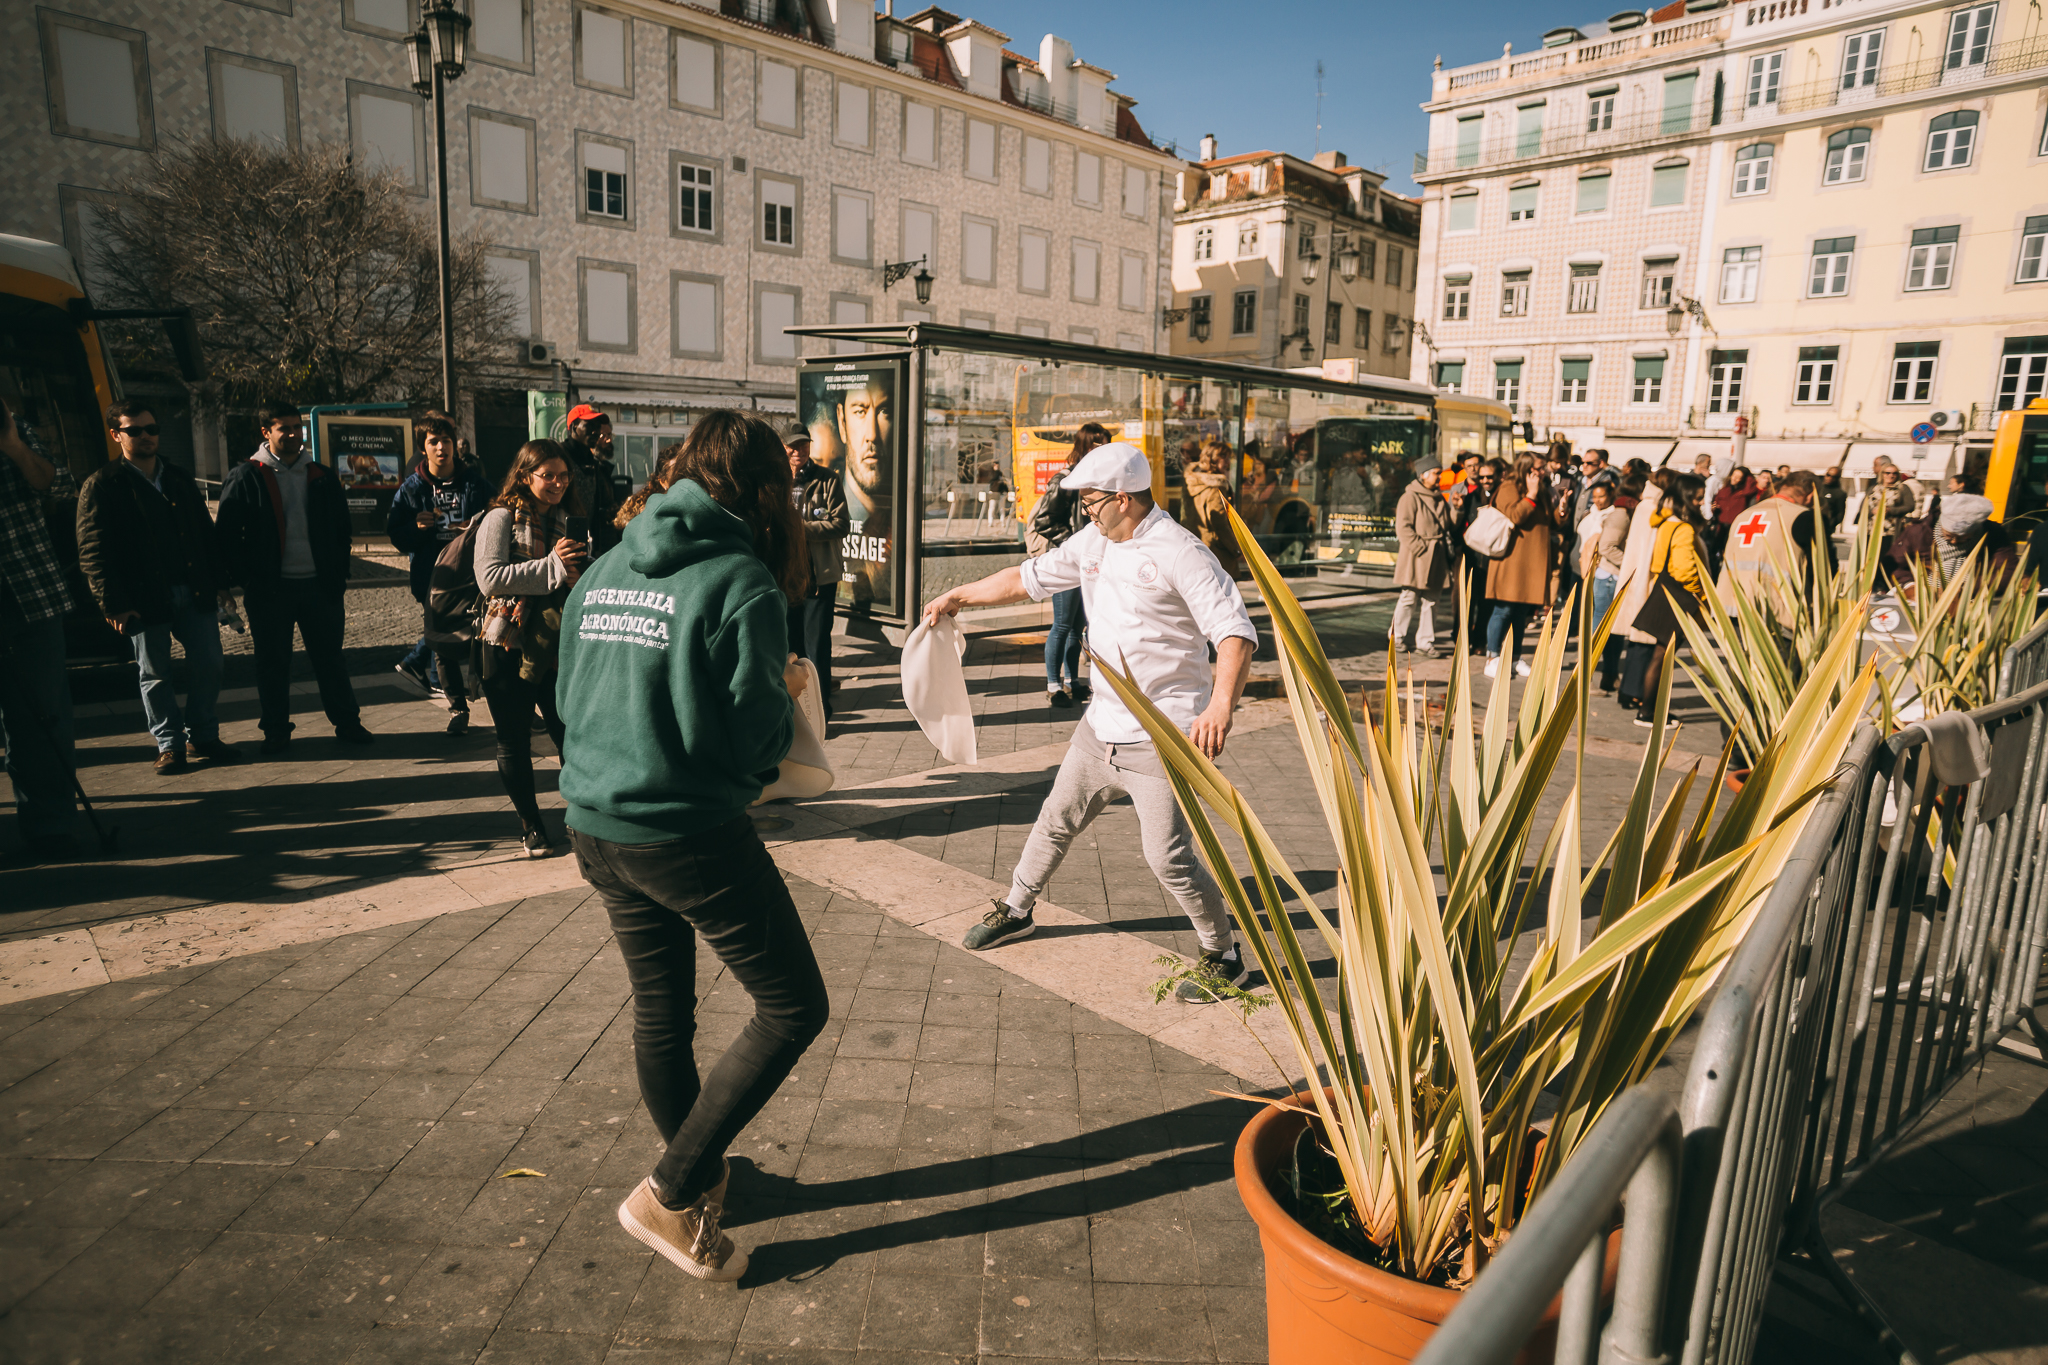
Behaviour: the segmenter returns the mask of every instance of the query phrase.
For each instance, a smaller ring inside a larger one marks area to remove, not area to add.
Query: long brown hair
[[[548,438],[527,441],[520,448],[491,507],[539,515],[546,510],[533,495],[526,479],[551,460],[560,460],[573,472],[561,444]],[[559,507],[569,515],[586,515],[573,480]]]
[[[622,529],[655,497],[685,478],[698,482],[715,501],[743,520],[752,531],[755,552],[791,599],[799,599],[811,583],[803,529],[795,511],[789,458],[781,438],[762,420],[730,409],[709,414],[692,429],[684,441],[663,449],[660,465],[644,487],[626,501],[614,523]]]
[[[1070,448],[1067,464],[1069,469],[1091,450],[1111,442],[1112,436],[1102,424],[1089,421],[1078,428]]]

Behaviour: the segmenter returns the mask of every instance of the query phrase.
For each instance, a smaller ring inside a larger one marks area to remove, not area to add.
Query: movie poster
[[[842,605],[884,617],[901,617],[900,510],[905,463],[902,454],[906,369],[901,357],[808,360],[798,375],[798,416],[812,434],[812,459],[843,478],[850,524],[842,546],[844,565],[838,600]]]

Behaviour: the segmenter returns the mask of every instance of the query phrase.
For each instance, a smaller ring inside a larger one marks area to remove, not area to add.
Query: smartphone
[[[566,518],[567,525],[566,538],[578,542],[587,542],[588,530],[588,518],[581,516],[570,516]]]

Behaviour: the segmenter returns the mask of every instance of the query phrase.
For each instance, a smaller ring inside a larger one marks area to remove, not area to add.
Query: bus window
[[[33,433],[47,456],[82,480],[107,460],[107,439],[101,429],[101,414],[79,329],[63,311],[51,305],[0,294],[0,397]]]
[[[1483,414],[1446,408],[1439,408],[1438,423],[1442,452],[1454,463],[1467,454],[1485,454],[1487,433]]]

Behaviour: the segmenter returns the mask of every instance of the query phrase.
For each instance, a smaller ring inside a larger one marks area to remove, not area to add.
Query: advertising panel
[[[359,534],[382,535],[394,491],[403,480],[414,456],[412,419],[404,415],[354,415],[321,413],[316,416],[319,458],[340,477],[350,511],[352,527]]]
[[[839,592],[840,604],[887,618],[903,616],[902,507],[912,492],[907,486],[905,411],[907,368],[903,356],[807,360],[799,373],[797,406],[801,421],[812,432],[812,459],[843,477],[850,523],[842,546],[845,565]]]

